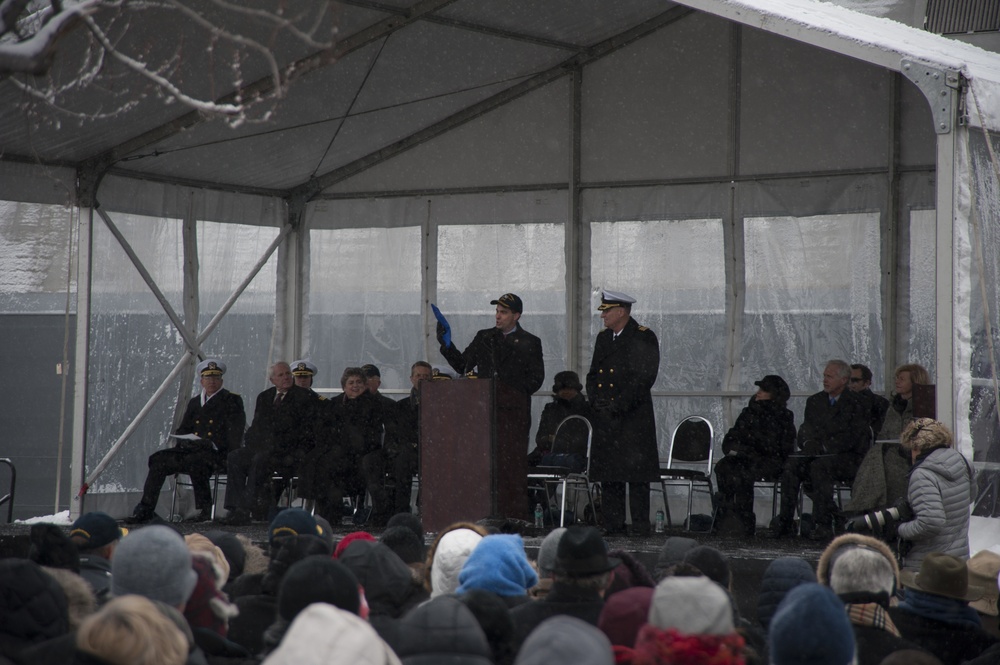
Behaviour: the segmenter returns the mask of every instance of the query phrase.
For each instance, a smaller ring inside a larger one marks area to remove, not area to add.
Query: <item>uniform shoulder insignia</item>
[[[326,401],[327,399],[325,396],[321,395],[318,396],[319,401]]]
[[[638,328],[639,332],[640,331],[646,332],[645,331],[649,330],[649,328],[645,326],[640,325]]]

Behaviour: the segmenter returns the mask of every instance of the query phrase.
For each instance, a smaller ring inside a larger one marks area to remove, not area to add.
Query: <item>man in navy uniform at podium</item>
[[[200,511],[191,521],[210,521],[213,501],[210,485],[211,476],[217,470],[225,470],[227,454],[241,447],[246,421],[243,401],[240,395],[222,388],[226,365],[218,359],[210,358],[198,364],[195,371],[200,375],[201,393],[190,400],[180,425],[176,431],[176,435],[194,435],[198,439],[178,439],[175,447],[155,452],[149,458],[149,470],[144,486],[143,496],[130,517],[126,521],[133,524],[151,521],[155,515],[155,507],[163,484],[167,476],[179,473],[189,474],[192,483],[196,508]]]
[[[478,331],[471,344],[461,353],[453,343],[445,344],[445,333],[449,331],[439,322],[437,329],[437,338],[441,345],[441,353],[456,372],[466,374],[474,370],[479,378],[495,378],[525,395],[530,415],[530,396],[540,388],[544,380],[544,369],[542,345],[538,337],[524,330],[518,323],[523,311],[522,299],[513,293],[506,293],[490,303],[496,305],[495,326]]]
[[[597,413],[590,469],[590,480],[601,482],[604,527],[608,535],[625,534],[625,487],[628,482],[633,535],[647,535],[650,530],[650,482],[659,481],[659,460],[654,412],[651,391],[659,369],[659,344],[654,332],[631,318],[631,307],[635,299],[623,293],[604,290],[598,310],[605,328],[597,336],[591,366],[586,379],[587,394],[592,406]]]

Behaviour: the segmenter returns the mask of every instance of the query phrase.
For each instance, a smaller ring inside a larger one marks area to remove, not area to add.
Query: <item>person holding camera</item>
[[[853,530],[870,530],[878,537],[885,539],[899,538],[904,570],[918,571],[925,556],[933,552],[943,553],[965,560],[969,558],[970,549],[968,535],[970,508],[975,477],[973,469],[963,455],[953,447],[953,435],[943,423],[929,418],[917,418],[901,434],[901,446],[910,454],[913,465],[910,474],[906,499],[897,501],[892,507],[868,513],[852,521],[849,528]]]

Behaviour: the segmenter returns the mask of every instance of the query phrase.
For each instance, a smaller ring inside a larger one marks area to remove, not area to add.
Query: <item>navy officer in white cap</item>
[[[655,420],[651,392],[659,369],[659,344],[654,332],[631,318],[631,308],[636,299],[624,293],[604,290],[598,310],[605,328],[597,336],[591,366],[586,378],[587,395],[596,413],[594,442],[591,453],[590,479],[602,483],[604,527],[609,535],[625,533],[625,499],[628,482],[633,535],[649,534],[650,482],[659,482],[659,463]]]
[[[166,477],[178,473],[188,474],[192,482],[196,508],[200,511],[191,521],[205,521],[211,519],[213,499],[210,484],[212,474],[218,470],[225,470],[227,454],[241,446],[246,423],[245,411],[242,397],[223,388],[223,376],[226,371],[226,364],[215,358],[208,358],[197,364],[196,371],[200,378],[201,392],[190,400],[176,435],[193,435],[197,438],[178,439],[175,447],[155,452],[149,458],[149,469],[144,485],[142,498],[126,522],[143,523],[153,520],[159,495]]]
[[[294,384],[300,387],[310,390],[320,400],[327,399],[315,392],[312,388],[314,377],[318,372],[318,368],[314,363],[307,359],[300,359],[291,363],[291,370]]]

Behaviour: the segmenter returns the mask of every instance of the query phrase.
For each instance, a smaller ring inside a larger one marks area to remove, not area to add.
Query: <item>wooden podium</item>
[[[476,521],[487,517],[526,519],[528,514],[527,485],[527,440],[530,429],[529,398],[499,381],[487,379],[464,379],[426,381],[420,386],[421,516],[425,531],[437,532],[457,521]]]

